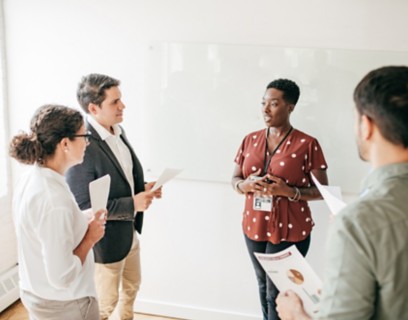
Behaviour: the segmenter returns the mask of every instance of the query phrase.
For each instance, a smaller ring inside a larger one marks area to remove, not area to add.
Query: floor
[[[13,304],[2,312],[0,314],[0,320],[29,320],[28,315],[24,307],[20,301],[20,299]],[[172,318],[155,316],[151,315],[143,314],[135,314],[134,319],[135,320],[178,320],[174,318]]]

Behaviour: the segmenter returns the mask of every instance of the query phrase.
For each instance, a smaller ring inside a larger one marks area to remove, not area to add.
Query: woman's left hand
[[[266,181],[264,187],[263,192],[264,194],[270,196],[282,196],[289,197],[293,196],[293,188],[287,184],[284,180],[276,176],[270,174],[266,174],[263,180],[270,181],[269,183],[267,182]]]

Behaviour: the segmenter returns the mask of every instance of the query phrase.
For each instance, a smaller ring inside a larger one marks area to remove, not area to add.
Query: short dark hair
[[[273,88],[279,90],[283,92],[283,98],[287,103],[295,105],[298,101],[300,94],[300,90],[298,86],[294,81],[286,79],[276,79],[268,84],[266,89],[270,89]]]
[[[355,89],[354,94],[354,99],[359,115],[365,115],[369,118],[376,124],[384,138],[396,145],[401,145],[408,149],[408,66],[387,66],[369,72],[360,82]]]
[[[83,77],[80,82],[78,86],[77,93],[77,99],[80,105],[85,112],[89,113],[88,107],[90,103],[100,106],[106,97],[105,90],[109,89],[112,87],[116,87],[120,85],[120,81],[111,77],[106,75],[93,73]]]
[[[84,122],[81,113],[77,110],[61,105],[53,105],[44,105],[37,109],[31,120],[30,127],[31,133],[22,132],[14,136],[11,141],[9,147],[9,154],[19,162],[27,164],[32,164],[36,163],[43,164],[46,159],[54,154],[58,143],[64,138],[69,138],[76,134]]]

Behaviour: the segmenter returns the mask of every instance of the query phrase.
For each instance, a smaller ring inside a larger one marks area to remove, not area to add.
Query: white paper
[[[90,182],[89,186],[90,198],[92,210],[94,214],[99,210],[106,209],[109,194],[110,186],[111,179],[109,174],[106,175],[91,182]],[[100,218],[103,219],[103,214]]]
[[[154,191],[159,188],[167,182],[172,179],[184,170],[180,169],[174,169],[166,168],[159,177],[156,182],[151,191]]]
[[[284,292],[288,290],[294,291],[301,299],[306,312],[311,316],[315,315],[318,311],[321,297],[320,294],[322,286],[322,282],[298,250],[294,244],[292,246],[278,253],[270,254],[254,253],[261,265],[280,292]]]
[[[325,186],[321,184],[320,183],[315,177],[312,173],[311,176],[315,184],[329,208],[333,215],[335,215],[341,211],[346,205],[346,203],[342,200],[341,191],[340,187],[334,186]]]

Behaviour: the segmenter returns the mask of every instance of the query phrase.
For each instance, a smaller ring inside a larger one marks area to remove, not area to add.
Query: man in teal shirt
[[[408,277],[406,273],[408,261],[408,80],[408,66],[390,66],[372,71],[362,79],[355,89],[354,96],[356,107],[356,133],[358,148],[361,159],[371,163],[373,170],[366,179],[361,197],[336,216],[328,238],[326,270],[318,319],[382,319],[393,320],[408,319]],[[304,311],[301,300],[294,292],[288,291],[280,294],[277,299],[277,309],[280,317],[284,320],[312,319]]]

